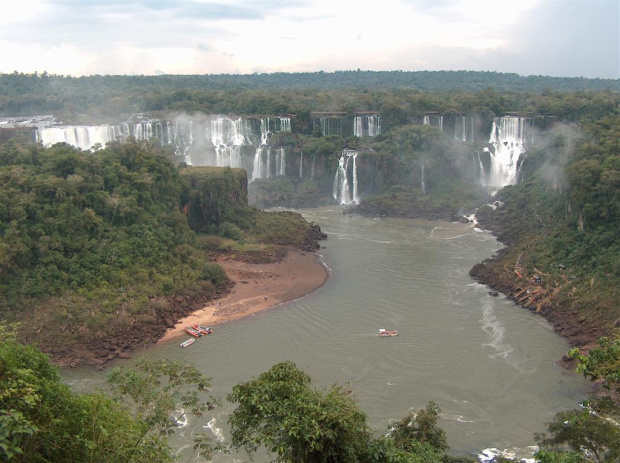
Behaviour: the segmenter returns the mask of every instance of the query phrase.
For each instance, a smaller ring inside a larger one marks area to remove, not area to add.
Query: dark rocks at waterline
[[[327,235],[321,231],[320,226],[314,223],[311,223],[303,239],[302,245],[299,247],[303,250],[311,252],[316,250],[320,248],[319,241],[327,239]]]

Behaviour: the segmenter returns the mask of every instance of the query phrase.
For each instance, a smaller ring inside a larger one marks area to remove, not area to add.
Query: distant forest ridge
[[[350,88],[365,89],[392,88],[413,89],[425,92],[474,92],[489,89],[504,92],[531,92],[538,93],[545,90],[562,91],[579,91],[583,90],[596,91],[607,90],[620,91],[620,79],[595,79],[578,77],[522,76],[515,73],[507,73],[475,71],[372,71],[350,70],[348,71],[292,73],[197,75],[124,76],[100,75],[77,77],[52,75],[45,73],[24,74],[15,72],[11,74],[0,74],[0,96],[13,94],[17,90],[29,92],[39,89],[48,92],[58,86],[77,88],[101,85],[110,88],[126,89],[131,88],[168,90],[172,89],[195,90],[224,90],[234,88],[259,89],[286,89],[293,90],[310,89],[333,90]]]

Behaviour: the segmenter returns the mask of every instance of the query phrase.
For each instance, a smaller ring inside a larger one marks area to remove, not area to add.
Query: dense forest
[[[614,107],[614,98],[605,92],[618,92],[618,80],[607,79],[561,78],[537,76],[523,77],[518,75],[489,72],[390,72],[350,71],[332,73],[190,76],[99,76],[75,77],[43,74],[0,74],[0,116],[11,116],[53,113],[66,123],[72,123],[110,118],[118,120],[118,115],[162,111],[181,111],[245,115],[294,114],[302,121],[310,111],[344,111],[368,109],[380,112],[384,120],[402,124],[411,115],[431,111],[503,115],[507,111],[552,115],[562,119],[577,120],[585,113],[603,114]]]
[[[47,149],[37,146],[9,142],[0,147],[0,174],[2,186],[0,197],[0,313],[3,320],[23,323],[19,334],[60,359],[73,349],[83,349],[83,357],[77,361],[102,362],[97,346],[113,344],[118,347],[113,356],[161,336],[166,326],[225,289],[228,279],[223,270],[211,261],[220,249],[235,249],[240,253],[268,252],[272,245],[306,247],[313,245],[305,236],[311,227],[300,215],[291,213],[266,213],[247,206],[247,183],[245,171],[226,168],[193,168],[190,172],[173,162],[171,154],[144,143],[112,144],[94,156],[63,144]]]
[[[355,152],[361,199],[348,212],[372,215],[454,220],[476,210],[480,226],[491,229],[507,247],[471,271],[473,277],[503,292],[520,304],[547,317],[572,344],[590,352],[589,358],[576,350],[564,360],[611,389],[617,388],[620,321],[620,95],[617,80],[523,77],[510,74],[457,72],[387,73],[352,71],[338,73],[284,74],[241,76],[98,76],[74,78],[68,76],[0,74],[0,115],[10,116],[52,113],[67,124],[116,123],[145,115],[162,119],[171,114],[216,114],[242,116],[288,116],[292,130],[271,135],[272,148],[285,148],[299,162],[276,176],[248,182],[248,173],[241,169],[187,166],[170,148],[155,141],[129,139],[85,152],[63,143],[48,147],[33,143],[28,130],[0,129],[0,317],[11,322],[23,321],[17,336],[35,343],[57,360],[87,339],[93,350],[135,327],[155,340],[168,322],[227,289],[227,276],[212,260],[218,253],[234,251],[251,259],[277,257],[276,246],[312,247],[314,228],[294,212],[266,213],[247,205],[308,207],[333,203],[334,176],[344,152]],[[302,407],[314,407],[325,398],[309,387],[310,379],[292,365],[279,365],[251,385],[240,385],[229,398],[238,403],[236,444],[250,447],[259,439],[284,461],[322,461],[312,449],[327,448],[336,461],[457,461],[445,453],[445,439],[434,424],[438,411],[431,405],[421,416],[428,421],[403,420],[393,440],[370,440],[363,417],[341,390],[330,391],[328,404],[343,412],[332,415],[317,407],[317,416],[331,416],[336,426],[344,414],[351,419],[340,428],[344,434],[318,435],[314,441],[298,441],[270,426],[274,415],[251,407],[259,392],[270,398],[275,386],[283,386]],[[609,399],[594,400],[589,409],[567,412],[548,425],[549,435],[540,437],[540,462],[619,461],[617,421],[619,411],[617,395]],[[509,115],[529,118],[537,137],[520,159],[515,182],[495,192],[481,181],[481,172],[489,168],[493,151],[488,135],[496,119]],[[364,110],[380,116],[382,129],[377,136],[329,135],[313,123],[313,112],[333,111],[350,119]],[[10,335],[0,339],[18,373],[30,357],[43,367],[50,389],[58,379],[35,350],[23,352]],[[440,114],[447,122],[466,115],[474,121],[472,140],[457,140],[453,130],[421,123],[427,114]],[[36,422],[5,413],[19,439],[36,434]],[[3,412],[36,399],[19,395],[0,393]],[[138,345],[143,339],[126,338],[111,347],[114,357]],[[281,419],[312,426],[274,402]],[[0,381],[13,381],[5,364],[0,363]],[[113,408],[108,418],[119,422],[125,415]],[[139,422],[131,433],[152,431]],[[95,364],[106,358],[81,358]],[[0,447],[6,454],[20,446]],[[119,441],[128,452],[137,450]]]

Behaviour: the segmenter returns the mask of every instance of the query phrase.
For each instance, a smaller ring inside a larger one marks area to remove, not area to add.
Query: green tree
[[[365,415],[356,405],[348,389],[336,386],[324,391],[311,388],[311,379],[291,362],[284,362],[275,365],[256,379],[234,386],[227,400],[238,405],[229,419],[232,435],[232,445],[237,448],[243,447],[249,452],[255,452],[259,446],[265,445],[268,450],[277,455],[278,462],[352,462],[363,461],[370,437]]]
[[[170,462],[174,459],[167,442],[166,436],[151,429],[159,430],[156,423],[131,414],[124,404],[103,394],[74,395],[68,386],[62,382],[57,370],[49,361],[48,357],[37,349],[17,342],[14,333],[0,325],[0,461],[25,462],[101,462]]]
[[[442,453],[448,450],[447,438],[445,431],[438,427],[437,422],[439,417],[440,409],[432,400],[425,408],[417,412],[411,412],[393,425],[390,435],[397,448],[408,451],[413,451],[421,444],[430,446],[434,450]]]
[[[559,412],[553,421],[547,424],[548,433],[536,437],[542,447],[541,461],[545,462],[583,461],[594,460],[598,462],[620,462],[620,425],[617,420],[620,415],[620,404],[618,400],[620,389],[620,340],[614,340],[605,337],[598,339],[598,347],[591,349],[587,356],[581,354],[576,347],[568,354],[578,360],[577,371],[592,381],[601,381],[603,388],[609,390],[612,394],[586,401],[584,409]],[[567,446],[571,452],[563,451]]]
[[[206,396],[210,384],[208,378],[197,370],[193,365],[164,359],[157,361],[141,359],[134,368],[115,368],[108,377],[115,399],[130,411],[134,418],[143,425],[142,439],[157,441],[173,434],[178,425],[189,414],[200,419],[207,410],[212,410],[217,403],[215,398]],[[199,451],[199,455],[208,459],[219,446],[210,446],[210,439],[204,434],[194,436],[194,449]],[[180,406],[181,412],[177,412]]]
[[[577,371],[592,381],[602,380],[605,388],[616,392],[620,392],[620,339],[613,340],[607,337],[603,337],[598,340],[598,347],[591,349],[588,356],[580,355],[578,349],[572,349],[569,355],[578,359]]]
[[[553,422],[547,423],[548,435],[538,436],[537,440],[543,449],[562,452],[563,447],[567,447],[573,452],[579,452],[588,460],[593,460],[599,462],[620,462],[620,428],[616,422],[594,414],[590,409],[563,411],[555,415]]]
[[[365,413],[360,411],[347,388],[333,386],[326,390],[312,389],[310,377],[298,369],[291,361],[277,364],[257,378],[233,387],[233,392],[227,397],[230,402],[238,404],[229,420],[232,434],[232,445],[252,453],[264,445],[268,451],[277,455],[276,461],[299,463],[338,463],[342,462],[371,463],[446,463],[471,462],[470,458],[450,456],[446,452],[448,448],[445,432],[438,427],[439,408],[432,402],[418,412],[409,414],[388,429],[386,435],[374,439],[367,425]]]

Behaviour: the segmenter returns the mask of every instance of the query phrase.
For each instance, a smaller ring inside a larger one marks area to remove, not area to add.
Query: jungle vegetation
[[[218,405],[217,398],[209,396],[209,379],[191,365],[167,360],[153,361],[140,360],[134,368],[114,368],[108,376],[111,393],[74,394],[61,380],[57,370],[38,349],[17,342],[13,333],[4,326],[0,327],[0,460],[20,462],[58,461],[75,462],[161,462],[174,461],[176,456],[168,440],[184,416],[179,414],[179,409],[199,420],[208,418],[207,412]],[[232,436],[231,446],[213,442],[205,435],[194,436],[194,458],[208,458],[216,452],[242,448],[252,454],[262,446],[279,462],[424,463],[464,463],[476,461],[466,456],[456,456],[450,453],[446,433],[437,425],[441,409],[432,401],[423,409],[410,412],[392,424],[382,436],[375,437],[366,423],[366,416],[357,405],[352,391],[338,384],[324,389],[313,387],[310,377],[290,361],[274,365],[258,377],[234,386],[227,400],[237,405],[229,419]],[[584,408],[558,413],[553,421],[547,424],[547,432],[536,437],[540,447],[534,457],[542,463],[614,463],[620,460],[620,404],[616,394],[587,402]],[[588,358],[572,352],[578,360],[578,370],[590,379],[602,382],[604,388],[617,393],[619,382],[620,343],[603,337]],[[511,461],[499,456],[496,463]]]
[[[304,246],[309,225],[298,213],[265,213],[247,205],[247,180],[244,170],[227,168],[195,169],[174,163],[171,153],[146,143],[111,144],[95,153],[83,152],[63,143],[47,149],[33,144],[24,145],[10,141],[0,147],[0,317],[11,322],[26,320],[19,333],[42,346],[59,346],[63,349],[125,333],[152,331],[153,341],[162,334],[161,320],[175,313],[174,302],[181,299],[187,307],[194,300],[207,301],[227,285],[228,279],[224,271],[211,260],[220,252],[273,254],[273,246]]]

